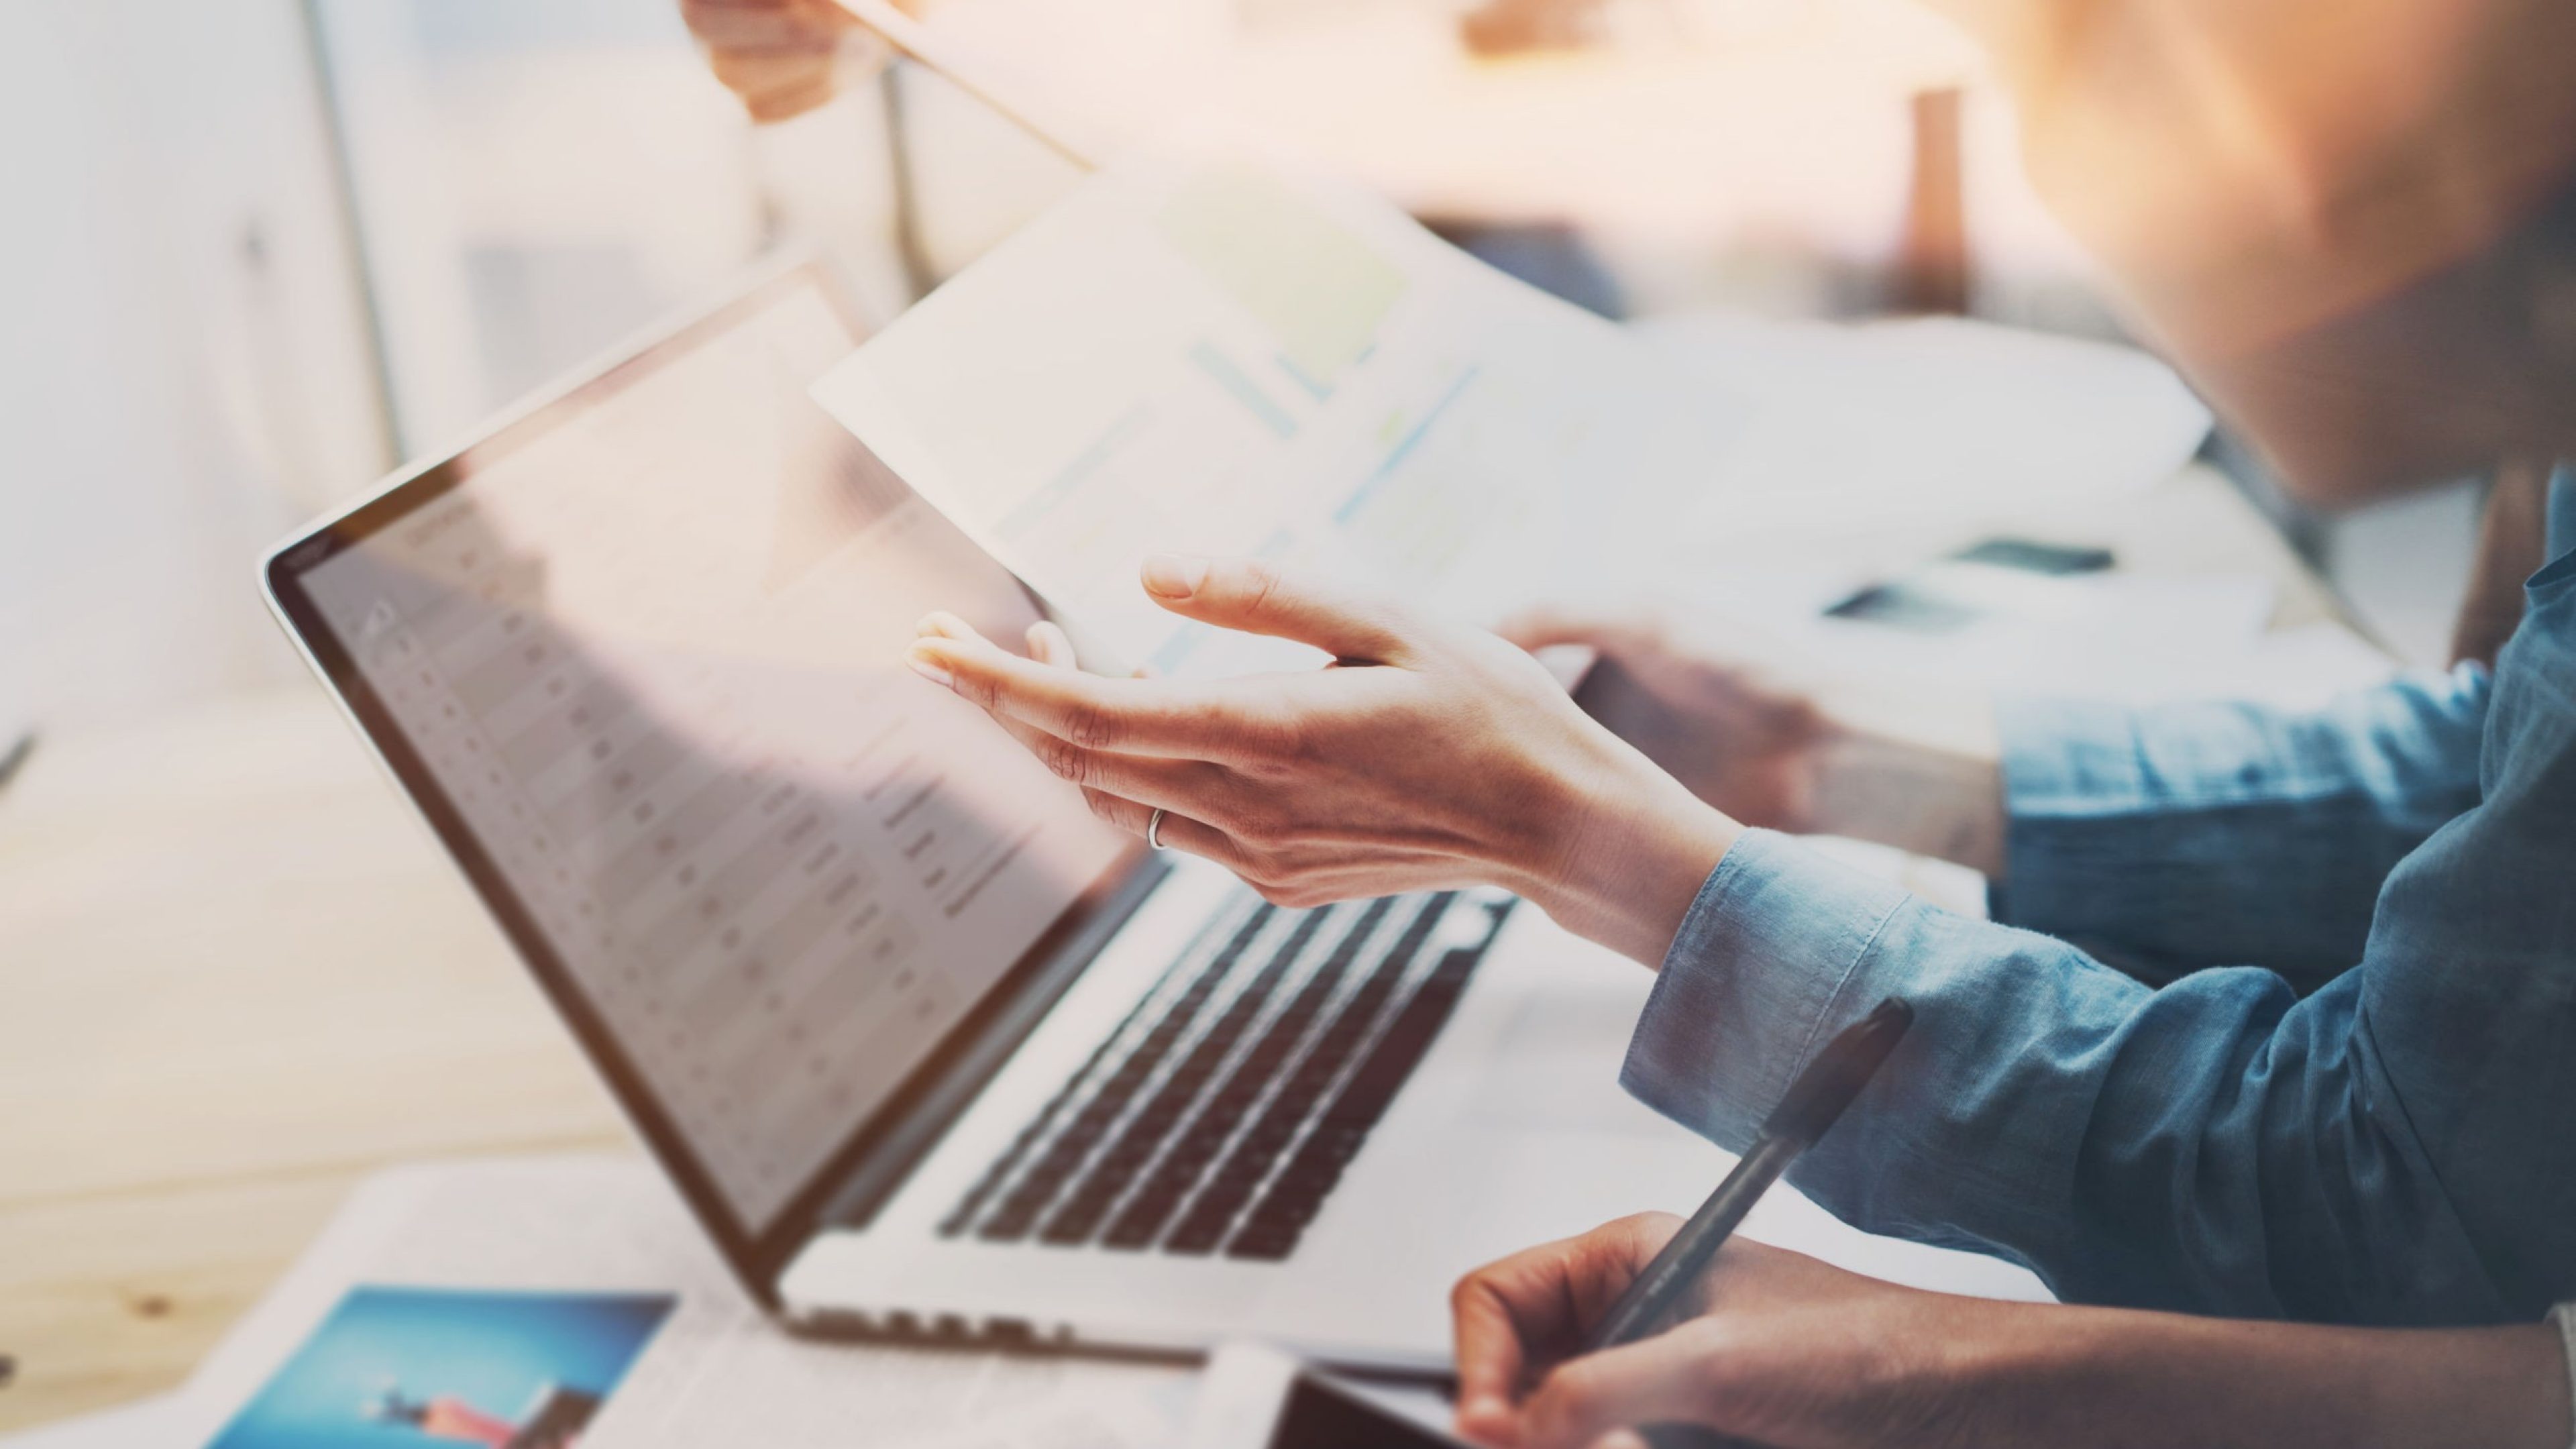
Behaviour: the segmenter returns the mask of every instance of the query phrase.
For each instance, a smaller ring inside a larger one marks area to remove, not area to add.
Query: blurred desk
[[[2322,623],[2341,625],[2386,653],[2327,581],[2308,566],[2231,481],[2210,467],[2194,464],[2147,491],[2062,504],[2011,507],[1972,513],[1940,525],[1860,526],[1793,545],[1861,572],[1893,576],[1931,556],[1989,535],[2012,534],[2043,541],[2108,547],[2116,552],[2120,572],[2174,579],[2215,576],[2263,578],[2273,584],[2275,599],[2268,629],[2277,633]],[[1779,542],[1757,537],[1739,553],[1720,546],[1709,555],[1710,567],[1756,563]]]
[[[16,1359],[15,1381],[0,1390],[0,1430],[170,1389],[295,1256],[359,1177],[398,1158],[620,1144],[625,1138],[612,1106],[478,905],[316,687],[303,685],[199,707],[130,729],[47,738],[0,801],[0,1182],[0,1354]]]
[[[15,1382],[0,1390],[0,1430],[170,1389],[299,1252],[357,1178],[395,1160],[425,1156],[615,1146],[627,1140],[613,1108],[479,906],[316,688],[300,685],[197,707],[131,728],[47,740],[0,800],[0,965],[8,982],[0,1034],[0,1351],[17,1361]],[[2280,584],[2279,628],[2335,616],[2335,600],[2221,478],[2196,468],[2147,493],[2013,521],[2038,536],[2110,544],[2130,568],[2173,575],[2260,573]],[[1916,528],[1909,538],[1855,542],[1892,560],[1943,544]]]
[[[1410,0],[978,0],[937,5],[934,22],[1001,66],[1012,88],[1101,137],[1284,150],[1432,221],[1475,227],[1569,226],[1639,266],[1642,289],[1688,299],[1723,293],[1785,313],[1848,311],[1862,300],[1842,293],[1851,276],[1890,264],[1904,228],[1915,162],[1911,98],[1923,90],[1985,86],[1983,57],[1958,29],[1907,0],[1605,0],[1603,39],[1582,49],[1479,58],[1462,47],[1456,8]],[[1008,129],[969,102],[923,94],[933,107],[911,134],[933,258],[958,266],[1026,217],[1035,183],[997,166],[993,136]],[[2024,182],[2004,107],[1980,105],[1966,126],[1968,203],[1980,265],[2051,278],[2090,273]]]

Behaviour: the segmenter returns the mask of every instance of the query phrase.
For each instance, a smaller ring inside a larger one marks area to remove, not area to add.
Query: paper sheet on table
[[[1467,617],[1489,618],[1526,598],[1533,579],[1591,571],[1638,525],[1632,500],[1668,496],[1662,477],[1703,468],[1739,421],[1720,394],[1682,389],[1625,330],[1510,279],[1448,246],[1384,203],[1251,162],[1145,159],[1121,162],[921,302],[815,385],[814,396],[896,472],[1059,608],[1097,662],[1207,675],[1314,657],[1309,651],[1190,625],[1153,606],[1136,583],[1137,564],[1151,551],[1247,554],[1374,579]]]
[[[783,1448],[864,1445],[1010,1449],[1062,1440],[1093,1449],[1154,1449],[1187,1377],[1173,1369],[958,1351],[798,1340],[772,1324],[740,1291],[662,1177],[641,1159],[582,1157],[483,1161],[398,1168],[366,1181],[294,1269],[250,1312],[188,1383],[170,1444],[202,1445],[273,1375],[355,1283],[572,1291],[676,1292],[681,1302],[583,1435],[584,1449],[753,1444]]]
[[[1729,442],[1722,473],[1666,500],[1663,544],[1687,548],[1713,538],[1947,522],[2152,486],[2190,462],[2209,431],[2212,417],[2177,375],[2153,356],[2132,348],[1959,319],[1923,319],[1859,324],[1766,320],[1712,313],[1648,320],[1633,330],[1660,367],[1690,391],[1734,399],[1745,421]]]
[[[1735,566],[1669,582],[1650,592],[1649,608],[1684,632],[1732,655],[1759,659],[1829,692],[1842,680],[1891,700],[1919,690],[1945,695],[2019,693],[2142,704],[2191,699],[2237,699],[2292,708],[2310,707],[2389,678],[2396,668],[2389,658],[2340,624],[2318,623],[2287,631],[2268,632],[2277,597],[2270,581],[2251,575],[2140,576],[2123,572],[2054,579],[1958,564],[1917,571],[1914,580],[1933,575],[1944,599],[1971,599],[1977,611],[1955,627],[1922,628],[1828,617],[1823,610],[1874,578],[1790,563],[1771,568]],[[1967,581],[1984,576],[1982,593]]]

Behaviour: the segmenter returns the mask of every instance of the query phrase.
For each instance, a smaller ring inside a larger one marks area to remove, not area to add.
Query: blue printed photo
[[[440,1443],[478,1444],[498,1449],[570,1449],[670,1312],[676,1299],[660,1294],[570,1294],[361,1287],[349,1292],[292,1358],[215,1440],[210,1449],[429,1449]]]

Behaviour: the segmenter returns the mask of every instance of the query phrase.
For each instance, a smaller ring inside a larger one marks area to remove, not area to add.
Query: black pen
[[[1760,1135],[1729,1175],[1617,1299],[1589,1337],[1587,1352],[1631,1342],[1655,1332],[1767,1189],[1834,1124],[1880,1068],[1914,1020],[1911,1006],[1901,998],[1889,997],[1858,1022],[1834,1037],[1799,1075],[1765,1123]]]

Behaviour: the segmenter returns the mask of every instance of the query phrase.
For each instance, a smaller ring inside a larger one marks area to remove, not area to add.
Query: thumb
[[[1407,654],[1412,629],[1398,609],[1382,601],[1349,593],[1302,575],[1291,576],[1262,560],[1155,554],[1144,560],[1139,577],[1148,593],[1163,609],[1222,628],[1285,638],[1313,645],[1344,661],[1399,663]]]

